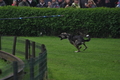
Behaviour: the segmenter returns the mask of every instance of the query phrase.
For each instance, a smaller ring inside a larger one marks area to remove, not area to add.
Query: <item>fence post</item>
[[[46,70],[44,74],[44,78],[47,80],[48,78],[47,67],[47,52],[44,54],[46,55],[45,58],[46,58],[45,63],[46,61],[45,67],[46,69],[44,70]]]
[[[0,51],[1,49],[1,44],[2,46],[1,41],[1,33],[0,36]]]
[[[28,59],[28,49],[29,41],[30,40],[26,39],[25,44],[25,59]]]
[[[14,80],[18,80],[18,64],[15,60],[13,63],[13,68]]]
[[[14,39],[13,45],[13,49],[12,54],[15,55],[16,47],[17,36],[15,36]]]
[[[47,80],[48,79],[47,68],[47,52],[43,53],[45,54],[45,62],[44,60],[45,65],[45,69],[44,76],[44,80]]]
[[[32,56],[30,53],[31,49],[30,51],[30,47],[31,45],[30,40],[28,40],[28,58],[29,60]]]
[[[34,80],[34,58],[30,58],[30,80]]]
[[[35,42],[32,42],[32,57],[35,58]]]
[[[39,64],[39,71],[40,75],[41,75],[39,80],[41,80],[45,79],[45,76],[47,80],[47,71],[46,73],[47,69],[47,60],[43,60],[45,61],[42,60],[47,57],[46,53],[43,52],[46,52],[46,48],[44,44],[42,44],[41,47],[41,53],[39,54],[39,58],[41,58],[41,60]],[[45,67],[44,65],[43,67],[44,63],[46,63]],[[46,57],[43,58],[44,54],[45,56]],[[43,69],[46,68],[45,70]]]
[[[46,52],[46,48],[44,44],[42,44],[41,47],[41,52],[42,54],[45,50]]]
[[[41,57],[42,59],[42,52],[41,54],[40,52],[39,57],[41,60],[39,63],[39,76],[40,74],[39,80],[43,80],[43,68],[42,67],[43,63]]]

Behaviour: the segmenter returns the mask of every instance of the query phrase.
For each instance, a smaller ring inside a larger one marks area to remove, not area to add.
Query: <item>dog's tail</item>
[[[85,42],[89,42],[91,39],[89,35],[87,35],[85,36],[89,39],[84,40]]]

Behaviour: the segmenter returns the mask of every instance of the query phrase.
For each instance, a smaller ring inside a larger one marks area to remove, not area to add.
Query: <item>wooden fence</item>
[[[18,37],[15,37],[11,39],[11,38],[12,37],[8,38],[4,36],[0,36],[0,50],[7,51],[7,52],[12,54],[13,56],[17,56],[19,59],[19,55],[20,57],[22,56],[22,58],[24,57],[24,59],[22,59],[24,61],[24,64],[20,65],[19,64],[17,61],[13,61],[13,65],[10,67],[13,67],[13,74],[14,74],[11,80],[47,80],[47,52],[46,48],[44,44],[40,44],[33,41],[31,41],[27,39],[23,39],[21,40],[16,38]],[[19,73],[18,75],[19,67],[22,67],[20,66],[24,66],[23,71],[22,69],[22,74],[20,75]],[[7,44],[9,46],[13,47],[12,48],[4,46],[5,45],[6,45],[4,42],[7,42]],[[12,45],[9,45],[9,43],[12,43]],[[20,54],[22,53],[22,55]]]

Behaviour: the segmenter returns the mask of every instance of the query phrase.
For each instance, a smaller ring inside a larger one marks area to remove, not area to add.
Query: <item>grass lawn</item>
[[[23,37],[37,42],[45,44],[47,49],[48,55],[48,70],[49,80],[120,80],[120,39],[110,39],[96,38],[92,38],[90,42],[86,42],[86,44],[88,47],[89,48],[85,51],[84,52],[82,47],[81,51],[82,52],[77,53],[73,52],[77,49],[72,45],[71,45],[67,39],[65,40],[61,40],[57,37],[50,37],[44,36],[42,37]],[[85,46],[81,46],[83,47]]]
[[[0,69],[4,68],[7,64],[7,62],[3,61],[5,60],[0,59]]]
[[[5,62],[4,60],[0,59],[0,69],[2,70],[2,74],[0,74],[0,80],[1,80],[1,78],[5,77],[7,75],[12,74],[10,73],[12,70],[12,66],[10,62]],[[6,73],[5,74],[5,72],[6,72]]]

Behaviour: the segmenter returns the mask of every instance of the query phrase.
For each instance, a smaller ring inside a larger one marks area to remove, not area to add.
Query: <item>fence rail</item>
[[[19,37],[14,37],[0,36],[0,50],[5,52],[6,54],[6,52],[10,55],[20,58],[22,61],[23,59],[24,65],[23,63],[21,64],[15,60],[12,61],[12,65],[11,66],[13,70],[12,71],[13,77],[10,79],[8,80],[47,80],[47,52],[46,48],[44,44],[37,43],[33,41],[31,41],[27,39],[23,39]],[[0,57],[6,59],[8,61],[12,60],[12,57],[11,59],[7,59],[5,56],[0,53]],[[18,74],[19,70],[22,66],[23,67],[20,74]],[[3,72],[4,74],[4,71]]]
[[[21,67],[14,68],[12,69],[17,69],[17,73],[16,74],[21,73],[23,70],[24,66],[24,62],[20,59],[14,56],[13,55],[0,50],[0,58],[6,60],[6,61],[10,61],[12,64],[13,62],[17,63],[18,67],[19,66]],[[14,75],[14,73],[10,72],[10,74],[4,78],[0,79],[3,80],[8,80],[12,79],[12,78]],[[13,64],[10,66],[8,67],[11,67],[6,70],[11,69],[12,65],[15,65]],[[3,72],[4,74],[6,73],[4,72]],[[13,67],[14,67],[15,66],[13,66]],[[21,74],[19,74],[19,75],[20,75]]]

